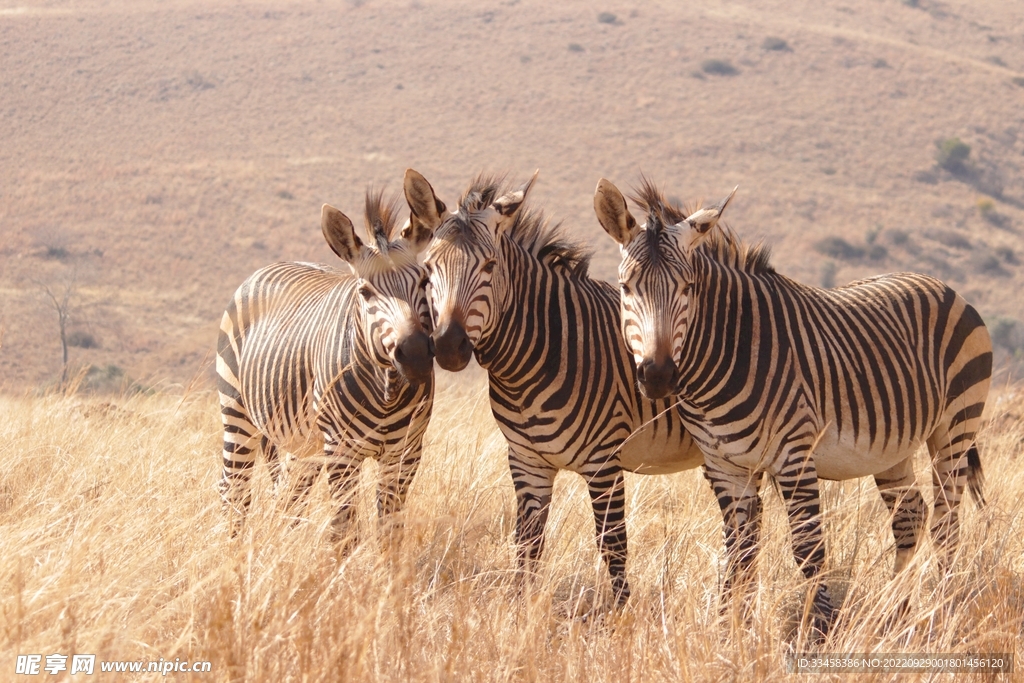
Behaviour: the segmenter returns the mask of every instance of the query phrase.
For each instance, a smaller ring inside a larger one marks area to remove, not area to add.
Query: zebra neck
[[[492,380],[504,378],[511,379],[519,373],[524,360],[524,349],[529,349],[539,337],[549,335],[561,325],[548,325],[549,312],[553,305],[556,316],[559,309],[555,298],[557,274],[524,251],[520,246],[506,239],[502,241],[502,265],[505,278],[499,292],[496,288],[494,303],[495,315],[493,323],[477,343],[475,355],[479,364],[487,370]]]
[[[720,400],[727,400],[733,393],[731,389],[738,382],[745,382],[755,330],[750,299],[750,289],[745,281],[750,275],[698,255],[694,260],[694,281],[690,291],[688,321],[682,347],[680,367],[679,396],[686,402],[699,406]]]

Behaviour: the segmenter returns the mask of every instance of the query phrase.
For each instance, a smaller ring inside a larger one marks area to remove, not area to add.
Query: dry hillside
[[[274,260],[328,260],[318,229],[319,206],[328,201],[355,215],[367,184],[398,186],[405,167],[421,170],[450,204],[478,171],[506,171],[518,178],[542,170],[533,201],[595,248],[594,273],[611,277],[617,254],[592,217],[591,196],[599,176],[628,187],[644,171],[678,199],[715,198],[739,184],[729,221],[742,235],[771,240],[779,270],[810,283],[840,283],[878,272],[912,269],[945,278],[976,304],[991,324],[1003,359],[1024,345],[1024,4],[1002,0],[728,1],[693,3],[381,0],[338,2],[131,2],[119,0],[0,0],[0,386],[20,390],[52,382],[61,369],[56,314],[42,292],[69,293],[71,362],[103,368],[92,378],[117,384],[125,374],[151,384],[206,378],[219,314],[232,289],[252,270]],[[937,142],[955,138],[970,147],[965,159],[951,146],[939,166]]]

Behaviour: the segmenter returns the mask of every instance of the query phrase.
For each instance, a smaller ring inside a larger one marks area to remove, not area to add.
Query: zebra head
[[[648,398],[657,399],[676,392],[684,340],[688,329],[691,287],[694,283],[693,253],[715,224],[736,190],[714,207],[700,209],[688,216],[663,198],[654,185],[645,180],[633,200],[647,212],[647,222],[640,226],[629,211],[624,197],[612,183],[602,178],[598,184],[594,197],[595,212],[603,228],[619,245],[622,258],[618,272],[621,295],[621,323],[623,336],[634,357],[640,389]]]
[[[392,366],[412,384],[416,385],[430,378],[433,367],[433,353],[429,335],[432,329],[426,290],[426,269],[417,262],[417,257],[430,241],[432,228],[422,221],[410,220],[395,238],[396,228],[397,199],[385,203],[381,192],[368,192],[366,198],[366,231],[370,244],[364,244],[355,231],[352,223],[341,211],[325,203],[322,210],[322,228],[325,239],[334,252],[351,266],[357,278],[355,298],[362,313],[360,317],[363,333],[369,342],[380,366]]]
[[[434,345],[439,366],[450,371],[459,371],[467,366],[479,341],[494,327],[508,277],[502,264],[500,245],[502,235],[514,223],[536,176],[536,172],[531,180],[514,190],[500,195],[500,180],[478,178],[459,202],[457,210],[445,216],[435,231],[426,259],[431,289],[431,302],[435,317]],[[415,214],[432,214],[436,199],[430,186],[418,173],[411,177],[407,174],[406,194],[419,200],[416,207],[410,198],[411,211]]]

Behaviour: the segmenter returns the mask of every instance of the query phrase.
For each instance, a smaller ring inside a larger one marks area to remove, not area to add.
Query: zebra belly
[[[819,478],[831,480],[845,480],[877,474],[890,468],[914,454],[924,442],[921,441],[899,444],[890,444],[884,449],[877,443],[872,449],[865,439],[859,444],[850,438],[842,438],[832,429],[823,437],[814,451],[815,466]]]
[[[683,430],[681,425],[676,425],[677,429],[673,432],[669,432],[661,425],[657,429],[651,424],[631,434],[620,451],[619,460],[623,469],[644,475],[667,474],[695,468],[705,463],[703,454]]]

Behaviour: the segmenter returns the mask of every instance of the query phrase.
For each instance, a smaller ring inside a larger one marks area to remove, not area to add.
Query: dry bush
[[[632,598],[623,612],[603,612],[607,579],[595,548],[588,496],[580,478],[564,474],[557,481],[545,560],[536,579],[521,583],[514,570],[514,500],[503,441],[489,414],[483,378],[443,375],[423,464],[410,494],[401,535],[381,537],[374,513],[375,465],[367,465],[360,489],[360,546],[341,557],[327,540],[330,514],[322,481],[296,521],[273,499],[267,470],[257,467],[253,511],[241,536],[230,540],[214,486],[219,473],[219,426],[214,395],[136,395],[111,403],[82,397],[0,398],[0,678],[11,679],[16,654],[96,653],[99,660],[210,660],[212,674],[171,674],[173,680],[446,681],[584,680],[588,681],[773,680],[786,678],[785,653],[811,648],[795,632],[807,590],[792,559],[780,496],[768,489],[758,583],[747,618],[737,609],[721,609],[718,597],[722,538],[717,506],[699,473],[627,478]],[[1014,652],[1021,641],[1024,606],[1024,481],[1018,456],[1024,444],[1024,397],[1007,392],[992,404],[990,425],[981,442],[990,505],[980,512],[965,504],[962,549],[953,574],[940,578],[927,543],[903,578],[890,581],[893,552],[885,511],[869,479],[824,486],[830,586],[845,599],[841,624],[821,649],[828,652]],[[882,625],[903,596],[911,596],[911,616],[888,630]],[[929,481],[920,457],[921,481]]]

